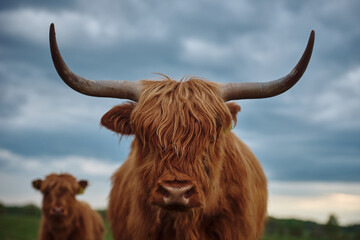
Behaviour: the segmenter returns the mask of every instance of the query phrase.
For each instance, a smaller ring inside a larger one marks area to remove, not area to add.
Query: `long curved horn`
[[[98,97],[109,97],[114,98],[129,99],[134,101],[138,101],[141,86],[139,82],[123,81],[124,80],[112,81],[107,80],[99,81],[89,80],[73,73],[68,67],[64,61],[62,57],[58,48],[55,33],[55,28],[53,22],[50,26],[49,38],[50,42],[50,48],[53,62],[56,69],[59,75],[66,84],[70,87],[76,91],[86,95]]]
[[[275,96],[280,94],[286,91],[296,84],[297,82],[302,76],[305,71],[310,60],[313,48],[315,35],[315,31],[312,31],[309,38],[307,46],[301,58],[297,64],[291,72],[287,75],[277,80],[272,81],[268,82],[253,82],[233,83],[221,84],[220,89],[222,98],[226,101],[241,99],[245,99],[266,98]]]

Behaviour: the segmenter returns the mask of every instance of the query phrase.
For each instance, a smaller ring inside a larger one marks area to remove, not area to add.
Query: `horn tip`
[[[51,23],[50,26],[50,32],[55,32],[55,28],[54,23]]]
[[[312,30],[310,36],[311,39],[314,39],[315,37],[315,32],[316,31]]]

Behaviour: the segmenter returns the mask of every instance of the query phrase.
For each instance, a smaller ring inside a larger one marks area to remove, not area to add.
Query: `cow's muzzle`
[[[199,194],[197,190],[195,185],[192,184],[188,181],[163,181],[157,185],[156,190],[153,194],[152,199],[152,203],[161,207],[167,210],[174,211],[185,211],[192,208],[196,207],[200,207],[202,205],[199,199]]]
[[[53,206],[55,207],[51,207],[49,211],[50,215],[54,217],[62,217],[66,215],[66,212],[64,207],[60,206]]]

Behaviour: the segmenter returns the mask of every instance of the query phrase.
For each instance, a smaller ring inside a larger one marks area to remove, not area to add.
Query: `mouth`
[[[187,204],[187,205],[176,203],[168,204],[164,204],[164,202],[152,202],[152,205],[157,207],[165,211],[170,212],[175,212],[173,213],[180,212],[187,212],[196,209],[202,208],[204,205],[200,203],[196,204]]]
[[[49,214],[47,218],[50,221],[60,225],[65,221],[65,217],[63,216],[51,214]]]
[[[65,213],[58,213],[50,211],[48,214],[48,216],[55,220],[61,220],[65,218],[67,214]]]
[[[61,219],[65,217],[63,214],[49,214],[51,218],[57,219]]]
[[[165,205],[159,206],[163,209],[167,211],[178,212],[184,212],[188,211],[193,208],[185,205],[177,204],[172,204],[170,205]]]

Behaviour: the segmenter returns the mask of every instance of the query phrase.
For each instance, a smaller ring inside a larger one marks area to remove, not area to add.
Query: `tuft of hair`
[[[168,150],[175,148],[177,153],[183,156],[187,155],[194,156],[207,144],[206,139],[217,138],[221,134],[232,128],[232,114],[220,95],[218,83],[209,82],[201,78],[191,77],[183,78],[179,82],[166,77],[161,81],[142,80],[143,90],[140,98],[131,116],[131,125],[133,130],[145,145],[150,144],[152,149],[154,149],[158,152],[170,152]]]

